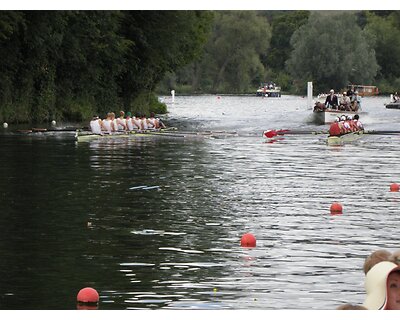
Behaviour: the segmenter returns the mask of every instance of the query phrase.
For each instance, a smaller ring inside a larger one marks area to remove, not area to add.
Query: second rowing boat
[[[338,136],[328,136],[327,140],[327,144],[330,146],[340,146],[346,143],[355,141],[359,139],[363,136],[364,132],[363,130],[359,130],[361,131],[351,132]]]

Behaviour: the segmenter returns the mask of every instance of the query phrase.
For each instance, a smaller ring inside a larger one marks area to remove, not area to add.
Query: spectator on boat
[[[397,92],[396,92],[391,96],[393,97],[393,101],[390,102],[396,103],[399,102],[400,98],[400,97],[399,97]]]
[[[102,134],[102,120],[96,115],[95,114],[90,122],[90,128],[92,133],[97,134]]]
[[[340,100],[340,110],[350,111],[351,107],[351,101],[349,97],[347,95],[346,91],[344,91],[342,96]]]
[[[366,297],[363,306],[370,310],[400,310],[400,267],[395,263],[387,261],[381,261],[376,264],[367,272],[365,280]]]
[[[326,108],[337,109],[339,105],[337,96],[334,94],[334,90],[332,89],[331,88],[330,93],[326,98],[325,103]]]
[[[340,136],[342,133],[342,131],[339,124],[340,120],[338,117],[336,117],[334,122],[330,125],[329,134],[331,136]]]
[[[354,86],[351,86],[347,91],[347,95],[351,100],[354,94]]]
[[[352,99],[351,107],[352,111],[359,111],[357,110],[361,109],[361,98],[358,94],[358,91],[355,91],[353,96]]]
[[[314,109],[314,111],[319,112],[325,111],[326,109],[325,103],[324,105],[322,102],[317,101],[315,104]]]

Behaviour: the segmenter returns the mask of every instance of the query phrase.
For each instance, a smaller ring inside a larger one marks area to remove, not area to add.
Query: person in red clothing
[[[330,136],[337,136],[341,135],[341,130],[339,126],[339,118],[336,118],[334,122],[331,125],[329,131]]]

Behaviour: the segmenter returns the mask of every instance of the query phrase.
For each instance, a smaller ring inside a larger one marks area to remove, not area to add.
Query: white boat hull
[[[315,123],[320,124],[330,124],[334,122],[337,116],[338,117],[339,117],[343,115],[352,117],[357,114],[361,115],[367,113],[350,111],[332,110],[326,110],[324,111],[313,111],[314,121]]]

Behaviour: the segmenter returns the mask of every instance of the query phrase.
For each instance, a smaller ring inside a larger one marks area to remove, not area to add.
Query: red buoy
[[[98,292],[94,289],[90,287],[87,287],[80,290],[77,296],[77,302],[84,303],[97,303],[99,300],[99,296]]]
[[[241,239],[241,246],[244,247],[255,247],[256,245],[256,239],[253,234],[248,233],[246,234],[244,234]]]
[[[341,204],[336,202],[331,205],[330,210],[331,214],[342,214],[343,209]]]
[[[392,183],[390,186],[390,191],[393,192],[399,192],[399,185],[396,183]]]

